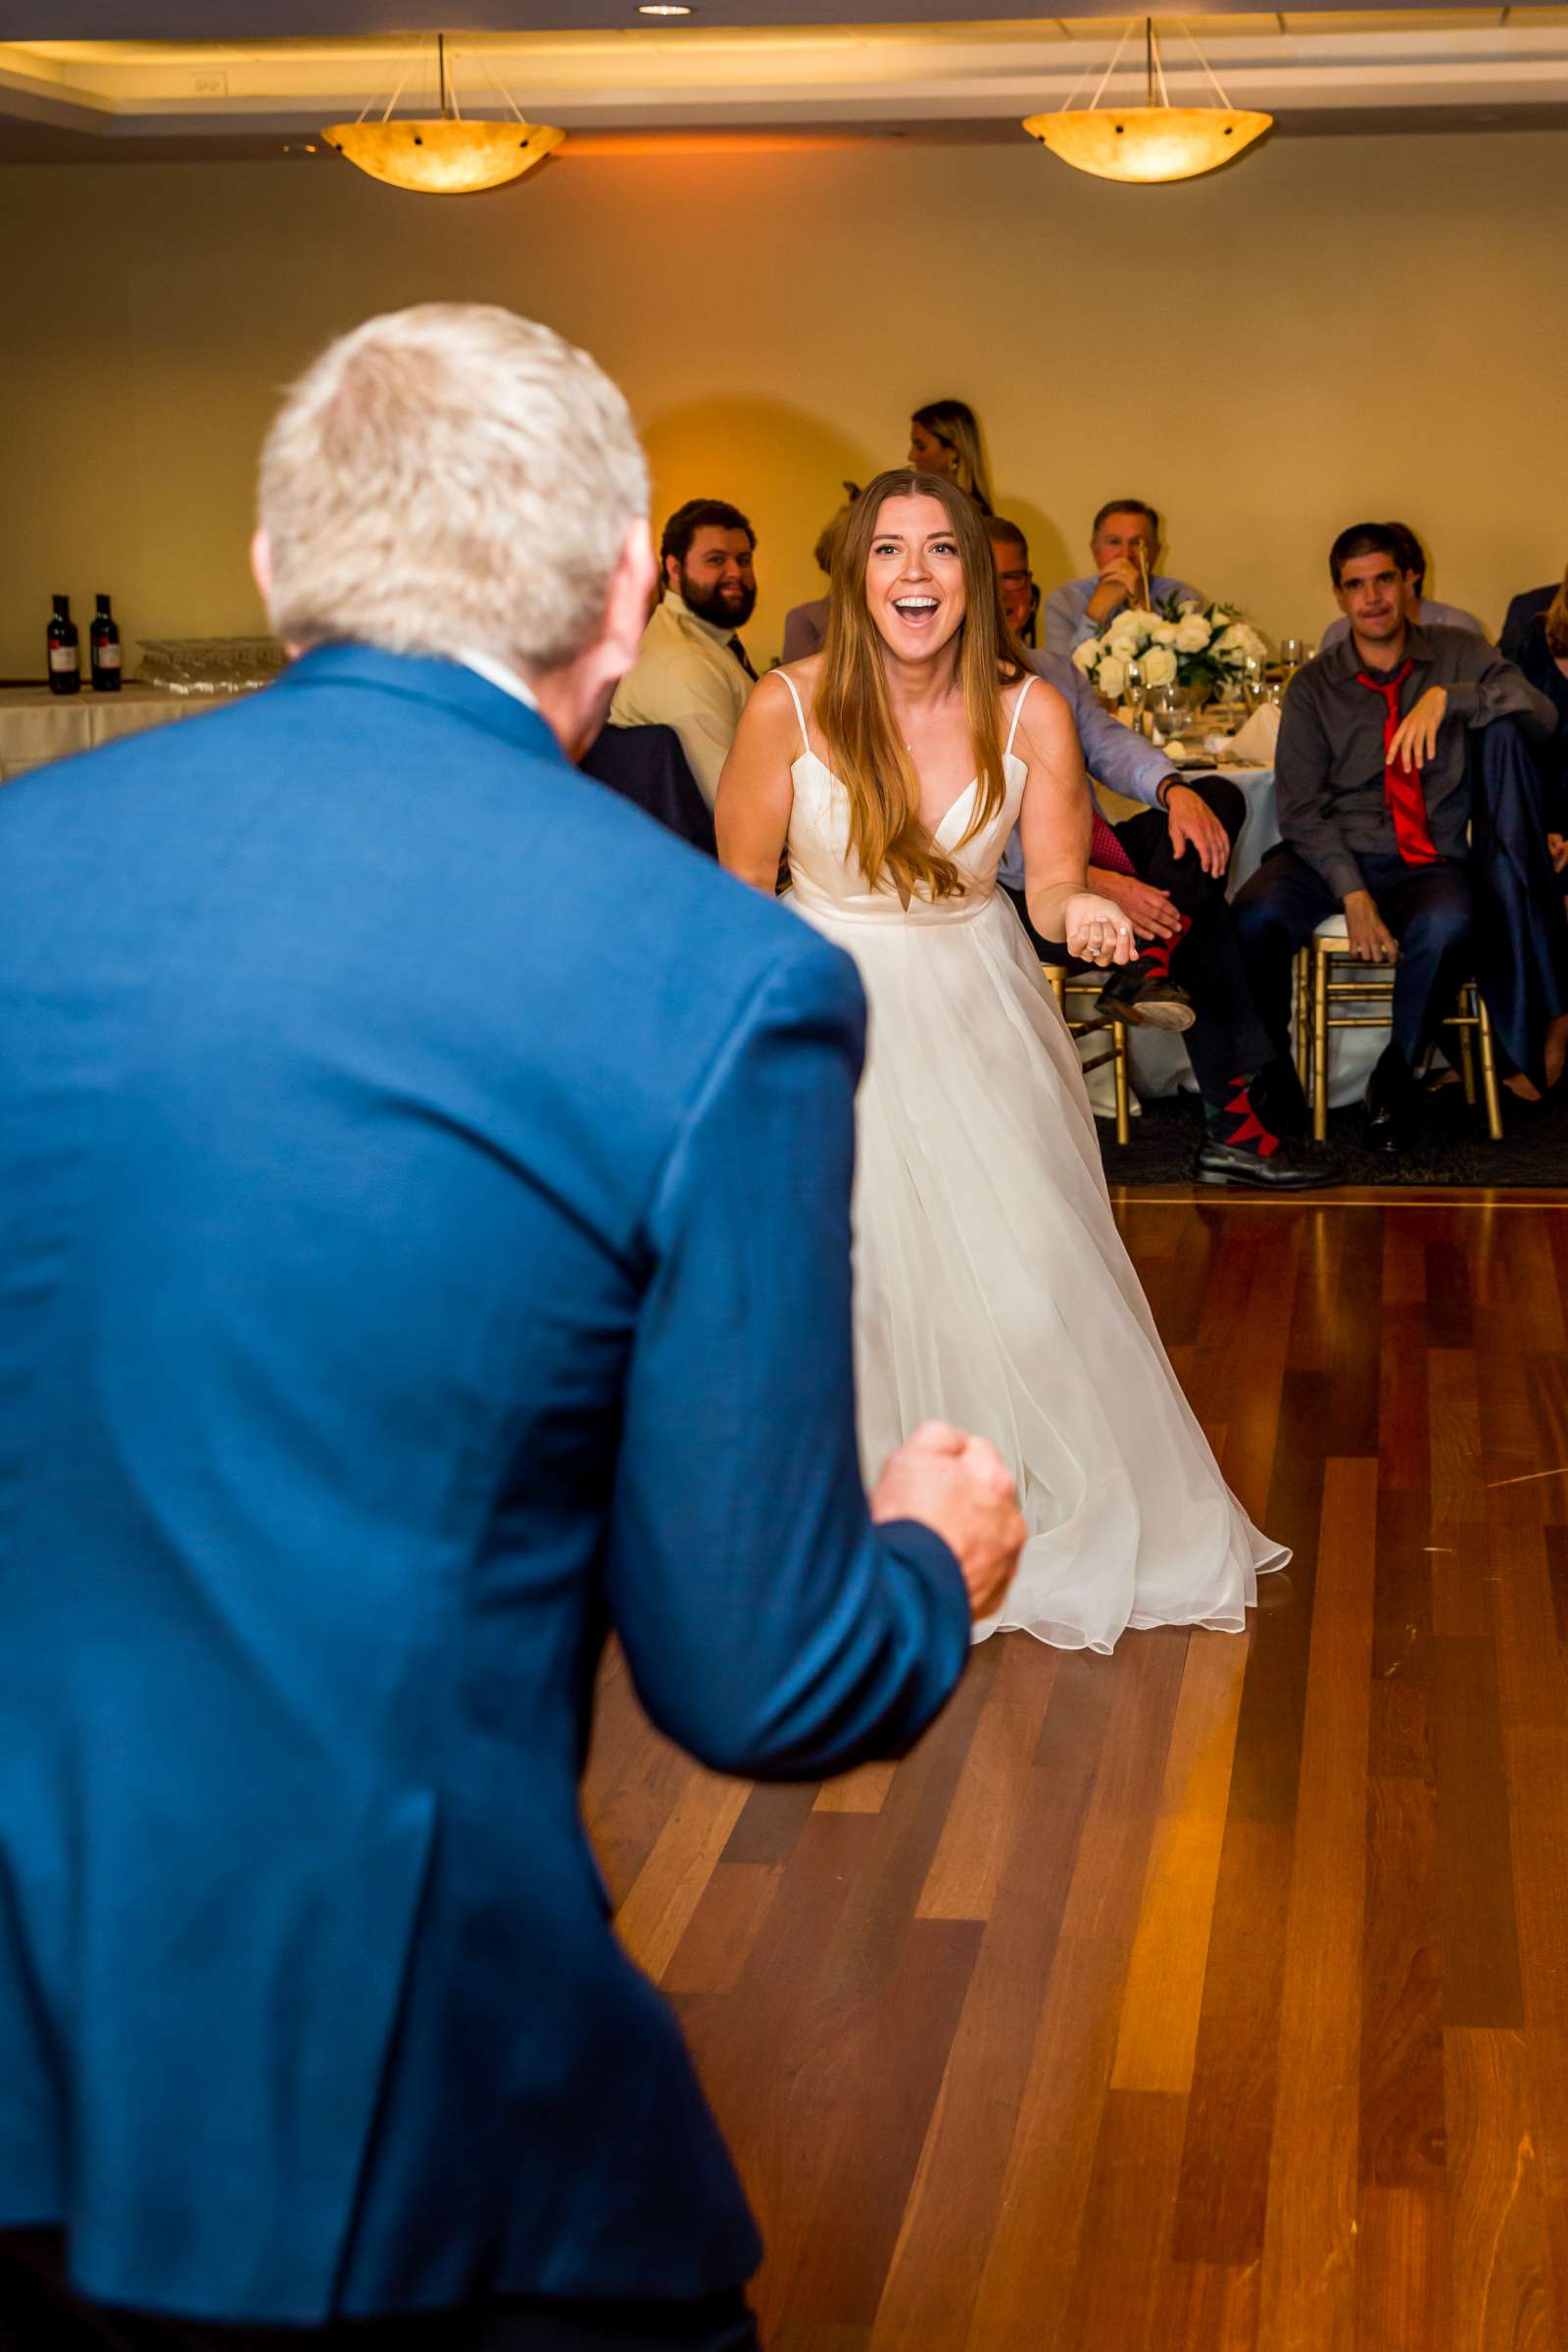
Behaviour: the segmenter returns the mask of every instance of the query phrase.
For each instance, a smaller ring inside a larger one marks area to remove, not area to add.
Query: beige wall
[[[763,597],[751,638],[760,656],[776,652],[786,605],[818,590],[808,549],[849,477],[902,459],[910,405],[953,392],[981,410],[1001,502],[1029,527],[1046,586],[1080,569],[1089,516],[1102,495],[1141,493],[1167,510],[1172,566],[1247,607],[1267,630],[1316,636],[1329,611],[1322,558],[1335,528],[1367,514],[1407,516],[1436,548],[1435,592],[1496,622],[1509,592],[1558,574],[1568,551],[1568,438],[1560,429],[1568,338],[1553,189],[1568,160],[1568,133],[1273,141],[1235,169],[1182,188],[1119,189],[1071,173],[1031,146],[841,148],[562,158],[516,188],[474,199],[427,200],[381,188],[333,159],[267,165],[0,170],[0,674],[38,673],[50,591],[112,589],[127,635],[243,632],[261,622],[244,565],[254,454],[275,390],[325,337],[377,309],[436,297],[499,300],[546,319],[592,350],[628,389],[655,460],[659,512],[699,491],[734,497],[758,524]]]

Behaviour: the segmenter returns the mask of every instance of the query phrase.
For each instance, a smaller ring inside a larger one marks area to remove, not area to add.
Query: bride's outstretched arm
[[[775,894],[793,805],[792,761],[800,748],[800,725],[786,685],[770,675],[760,682],[749,699],[719,779],[714,813],[719,858],[726,868],[767,896]]]
[[[1076,729],[1068,703],[1044,680],[1029,691],[1020,718],[1018,748],[1029,768],[1018,823],[1025,867],[1025,893],[1031,922],[1043,938],[1065,943],[1071,955],[1101,964],[1128,962],[1137,951],[1132,929],[1122,909],[1087,890],[1087,865],[1091,837],[1091,799]]]

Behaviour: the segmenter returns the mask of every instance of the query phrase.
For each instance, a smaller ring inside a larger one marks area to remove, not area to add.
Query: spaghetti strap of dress
[[[1010,728],[1004,749],[1004,756],[1011,756],[1022,707],[1029,691],[1035,681],[1034,673],[1030,673],[1026,679],[1017,696],[1013,709]]]
[[[776,673],[786,686],[794,703],[801,729],[804,749],[808,755],[810,750],[804,708],[798,691],[786,668],[781,666]]]

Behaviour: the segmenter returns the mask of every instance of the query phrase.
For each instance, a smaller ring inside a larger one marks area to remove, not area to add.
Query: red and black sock
[[[1251,1152],[1263,1159],[1271,1156],[1280,1147],[1280,1140],[1266,1125],[1253,1105],[1250,1092],[1258,1073],[1247,1072],[1228,1081],[1224,1100],[1203,1099],[1204,1116],[1208,1131],[1215,1141],[1232,1148]]]
[[[1155,937],[1144,943],[1135,961],[1135,968],[1142,974],[1164,980],[1169,978],[1172,957],[1181,945],[1191,927],[1190,918],[1183,913],[1179,917],[1180,928],[1174,937]]]

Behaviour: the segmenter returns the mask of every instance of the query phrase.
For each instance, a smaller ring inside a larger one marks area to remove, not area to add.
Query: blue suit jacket
[[[926,1529],[870,1527],[854,1453],[848,1201],[863,1002],[848,960],[567,764],[539,717],[460,666],[341,646],[316,652],[255,701],[26,777],[0,793],[0,2221],[66,2227],[76,2284],[99,2300],[214,2318],[305,2322],[505,2292],[689,2295],[740,2280],[759,2253],[753,2226],[669,2013],[618,1948],[576,1806],[593,1671],[612,1623],[653,1720],[710,1765],[744,1774],[813,1777],[910,1742],[945,1700],[966,1657],[967,1611],[953,1556]]]

